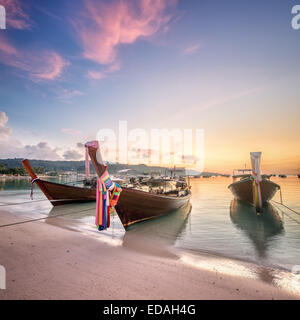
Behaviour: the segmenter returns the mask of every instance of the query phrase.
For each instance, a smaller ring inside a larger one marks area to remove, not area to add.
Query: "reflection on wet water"
[[[185,229],[188,223],[189,216],[191,212],[191,204],[187,203],[184,207],[177,210],[164,216],[147,221],[142,222],[131,226],[124,236],[123,241],[123,247],[133,250],[155,255],[174,256],[170,251],[170,247],[173,246],[176,240]]]
[[[172,214],[132,226],[126,233],[117,215],[113,215],[111,221],[111,228],[103,232],[98,232],[94,224],[95,214],[95,204],[91,203],[52,207],[48,201],[40,201],[46,199],[36,186],[34,192],[34,201],[30,202],[29,196],[30,190],[30,183],[25,180],[16,180],[0,181],[0,204],[26,202],[26,204],[3,207],[21,220],[48,216],[45,223],[84,233],[95,238],[113,245],[121,245],[127,249],[158,255],[172,255],[170,247],[182,250],[196,255],[205,252],[252,262],[265,266],[280,267],[289,270],[295,265],[300,265],[300,217],[294,214],[279,210],[277,205],[272,204],[266,207],[262,215],[258,217],[252,207],[233,200],[231,192],[227,188],[231,182],[230,178],[215,177],[208,179],[192,179],[192,209],[186,208]],[[295,210],[300,212],[300,180],[296,177],[289,177],[285,179],[276,178],[272,180],[281,185],[283,192],[283,201]],[[261,273],[261,278],[267,279],[273,276],[264,272]],[[274,200],[280,200],[277,194]]]
[[[192,180],[192,189],[193,193],[191,201],[193,206],[190,225],[178,238],[176,242],[176,248],[187,250],[195,254],[205,252],[252,262],[265,266],[280,267],[289,270],[295,265],[300,265],[300,216],[291,213],[279,205],[272,203],[265,207],[264,213],[258,217],[252,207],[236,201],[227,187],[231,183],[232,178],[196,179]],[[281,185],[283,193],[283,201],[295,210],[300,212],[300,180],[296,177],[290,177],[286,179],[274,178],[273,181]],[[273,200],[279,201],[279,192]]]
[[[95,204],[72,204],[68,205],[53,207],[50,211],[47,218],[45,219],[45,223],[69,230],[78,231],[95,236],[100,240],[104,241],[112,245],[121,245],[127,249],[158,256],[172,256],[170,249],[174,244],[180,234],[186,226],[192,205],[188,204],[182,208],[162,217],[147,221],[131,226],[126,233],[116,213],[111,216],[111,227],[105,231],[99,232],[94,225],[95,215]]]
[[[279,235],[283,230],[283,224],[277,210],[269,203],[264,206],[262,214],[258,215],[255,208],[238,200],[234,199],[231,203],[230,210],[230,215],[232,222],[246,234],[253,243],[255,249],[260,257],[266,257],[269,244],[272,240],[275,235]]]

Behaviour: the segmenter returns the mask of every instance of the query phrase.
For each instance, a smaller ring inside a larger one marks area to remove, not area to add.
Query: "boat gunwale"
[[[75,189],[82,190],[90,190],[92,191],[97,189],[95,188],[90,188],[74,186],[61,183],[53,182],[45,180],[38,178],[40,182],[53,185],[58,185],[59,187],[63,187]]]
[[[249,178],[245,179],[242,180],[236,181],[232,183],[228,186],[229,190],[233,185],[235,185],[246,182],[251,181],[251,179]],[[280,185],[279,185],[276,183],[270,180],[266,179],[262,180],[263,181],[267,181],[274,185],[277,189],[280,189]]]
[[[188,194],[188,195],[181,197],[177,196],[177,197],[168,196],[163,194],[158,194],[152,193],[145,191],[133,188],[130,188],[124,187],[121,189],[126,190],[133,190],[135,192],[139,192],[139,193],[147,195],[153,197],[151,196],[158,198],[168,199],[173,200],[183,200],[191,197],[191,193]]]

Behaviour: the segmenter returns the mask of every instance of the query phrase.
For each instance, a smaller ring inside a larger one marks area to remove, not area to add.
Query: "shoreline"
[[[90,235],[38,221],[2,228],[0,235],[0,262],[6,269],[7,277],[6,290],[0,290],[0,299],[218,299],[299,299],[300,296],[267,282],[231,272],[239,266],[242,271],[247,263],[241,263],[231,259],[202,255],[200,260],[195,261],[185,253],[183,256],[169,255],[161,248],[161,254],[137,251],[124,247],[110,245]],[[0,215],[0,225],[17,222],[19,219],[5,211],[1,210]]]
[[[21,176],[20,174],[20,176],[8,175],[2,175],[1,177],[0,175],[0,180],[31,180],[31,177],[29,175],[25,176]],[[58,176],[39,175],[37,176],[40,178],[57,178]]]

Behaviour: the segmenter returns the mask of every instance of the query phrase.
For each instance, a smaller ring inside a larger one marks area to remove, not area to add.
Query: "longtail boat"
[[[132,188],[122,187],[122,191],[115,209],[125,229],[134,224],[143,221],[162,216],[178,209],[182,207],[189,202],[191,195],[189,188],[185,195],[177,196],[174,194],[157,194]],[[97,159],[97,152],[99,149],[90,145],[88,148],[88,153],[98,176],[101,178],[107,167],[103,164],[100,153],[98,157],[99,161]]]
[[[249,204],[253,205],[258,213],[263,211],[263,205],[273,198],[276,192],[280,189],[279,185],[269,180],[269,177],[266,175],[261,175],[260,170],[260,164],[261,152],[250,152],[251,159],[252,169],[241,169],[237,170],[239,174],[233,174],[234,182],[228,186],[235,198]],[[238,179],[238,181],[234,181]]]
[[[65,184],[56,183],[44,180],[38,178],[31,166],[27,158],[22,161],[22,164],[27,172],[31,178],[31,183],[36,183],[41,190],[54,207],[55,206],[73,203],[78,203],[94,201],[96,200],[96,188],[87,188],[67,185]]]

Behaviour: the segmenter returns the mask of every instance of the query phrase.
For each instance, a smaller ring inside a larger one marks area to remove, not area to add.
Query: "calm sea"
[[[13,215],[17,217],[18,221],[23,221],[45,217],[44,223],[81,232],[112,245],[121,245],[129,249],[145,251],[159,252],[163,246],[159,244],[170,246],[176,250],[198,255],[205,253],[252,262],[262,266],[277,267],[289,270],[295,265],[300,265],[300,216],[276,203],[272,203],[265,210],[262,216],[257,216],[252,207],[234,201],[228,185],[232,182],[232,178],[213,177],[209,178],[191,179],[192,191],[191,208],[185,208],[161,218],[135,225],[129,231],[125,232],[116,214],[112,218],[111,228],[104,232],[97,231],[94,225],[95,203],[64,206],[53,208],[36,186],[34,188],[34,201],[29,200],[30,184],[25,180],[0,180],[0,209],[7,210]],[[300,179],[294,176],[289,176],[285,179],[275,177],[271,180],[281,185],[284,204],[300,213]],[[280,202],[279,192],[273,200]]]

